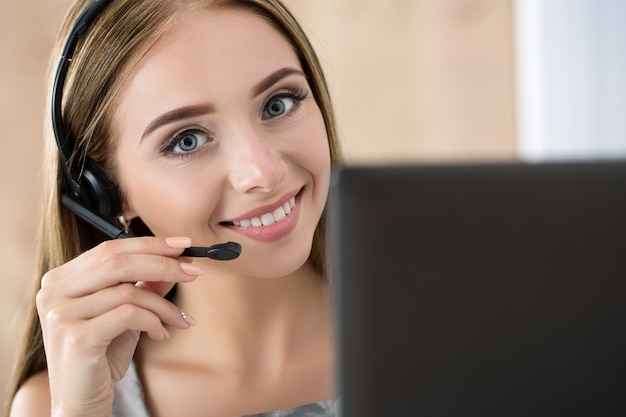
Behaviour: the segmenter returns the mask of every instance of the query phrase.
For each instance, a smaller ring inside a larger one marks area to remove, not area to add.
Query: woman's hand
[[[190,246],[190,238],[172,238],[143,237],[108,241],[44,275],[37,298],[37,307],[42,327],[50,384],[52,416],[109,416],[113,400],[113,387],[125,374],[131,361],[141,332],[156,340],[167,339],[169,335],[163,323],[182,329],[189,327],[178,308],[162,297],[177,283],[193,281],[200,273],[200,268],[179,258],[183,248]]]

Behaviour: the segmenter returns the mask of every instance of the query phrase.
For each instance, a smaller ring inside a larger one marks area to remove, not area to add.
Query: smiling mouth
[[[222,224],[245,228],[255,228],[272,225],[280,222],[287,218],[296,204],[296,197],[291,197],[287,202],[273,211],[269,212],[257,217],[256,216],[249,219],[245,219],[229,222],[225,222]]]

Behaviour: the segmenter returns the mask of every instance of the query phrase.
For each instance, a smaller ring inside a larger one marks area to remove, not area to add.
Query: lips
[[[240,234],[252,239],[265,242],[275,241],[289,235],[297,225],[301,209],[300,204],[302,189],[297,189],[285,195],[275,203],[257,208],[231,221],[221,224]]]

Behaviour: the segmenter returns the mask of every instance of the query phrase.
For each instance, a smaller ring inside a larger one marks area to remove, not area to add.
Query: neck
[[[268,279],[239,276],[201,276],[195,282],[182,285],[177,288],[176,304],[194,317],[197,323],[193,328],[173,333],[170,343],[179,345],[180,350],[172,349],[167,351],[185,351],[188,358],[198,358],[211,368],[220,367],[265,372],[270,369],[274,372],[279,372],[288,364],[329,348],[331,332],[327,285],[308,263],[301,268],[286,277]]]

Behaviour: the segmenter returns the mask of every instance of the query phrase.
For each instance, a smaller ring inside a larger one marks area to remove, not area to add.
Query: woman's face
[[[309,256],[313,234],[326,202],[330,173],[329,147],[324,122],[297,57],[290,45],[277,30],[260,17],[238,10],[214,9],[209,11],[186,13],[177,26],[154,46],[125,84],[114,113],[114,135],[119,181],[124,199],[124,213],[127,218],[139,216],[157,236],[191,236],[194,246],[206,246],[227,241],[238,241],[243,247],[241,258],[226,263],[204,262],[212,267],[237,267],[241,273],[265,276],[280,276],[298,269]]]

